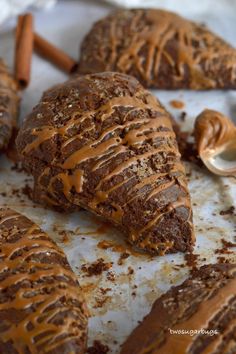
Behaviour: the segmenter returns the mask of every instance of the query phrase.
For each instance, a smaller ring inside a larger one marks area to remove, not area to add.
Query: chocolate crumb
[[[106,277],[108,278],[106,279],[113,282],[114,280],[115,282],[115,273],[111,271],[108,271]]]
[[[124,264],[124,260],[128,258],[130,255],[129,253],[125,252],[121,254],[118,260],[117,264],[119,265],[123,265]]]
[[[218,256],[217,259],[218,263],[229,263],[230,261],[224,257],[222,256]]]
[[[134,269],[133,268],[129,266],[128,269],[128,275],[130,275],[134,274]]]
[[[224,239],[221,239],[221,241],[224,247],[231,248],[232,247],[236,247],[236,243],[231,242]]]
[[[182,113],[181,111],[180,117],[179,117],[182,122],[184,122],[186,119],[187,114],[184,110]]]
[[[233,207],[232,205],[231,207],[225,210],[220,211],[220,213],[218,214],[223,215],[234,215],[235,209],[234,205]]]
[[[26,183],[25,185],[21,190],[22,194],[23,194],[28,197],[28,198],[32,200],[32,198],[33,192],[31,187]]]
[[[89,277],[91,276],[98,275],[102,274],[105,270],[106,271],[112,267],[112,263],[111,262],[107,263],[105,263],[103,258],[101,258],[97,260],[89,265],[84,264],[81,266],[81,270],[86,273]]]
[[[107,354],[110,350],[108,346],[103,344],[99,341],[98,340],[94,340],[93,345],[94,346],[89,347],[87,350],[87,354]]]
[[[197,268],[197,260],[199,256],[199,254],[193,254],[191,251],[190,253],[186,253],[184,257],[185,261],[186,261],[186,265],[191,268],[192,268],[192,270]]]

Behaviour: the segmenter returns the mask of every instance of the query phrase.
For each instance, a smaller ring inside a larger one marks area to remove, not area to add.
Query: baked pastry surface
[[[168,292],[157,299],[153,306],[151,311],[144,319],[141,323],[132,333],[122,347],[121,354],[168,354],[231,354],[236,353],[236,264],[217,264],[204,266],[194,272],[192,276],[179,286],[171,288]]]
[[[113,73],[101,73],[76,78],[47,91],[39,103],[25,121],[17,139],[18,150],[28,171],[33,174],[35,181],[35,200],[50,203],[63,209],[82,207],[93,212],[111,222],[126,234],[130,243],[145,251],[156,254],[163,254],[167,252],[185,251],[191,248],[194,240],[190,199],[185,176],[185,171],[181,161],[170,116],[157,99],[142,87],[135,78],[123,74]]]
[[[83,74],[107,71],[115,71],[132,75],[138,79],[145,87],[161,89],[179,89],[183,88],[200,90],[221,88],[225,89],[236,88],[236,50],[227,43],[204,26],[190,21],[174,13],[162,10],[152,9],[135,9],[131,10],[117,10],[94,24],[82,43],[79,64],[79,72]]]
[[[87,309],[77,280],[69,265],[64,253],[37,225],[24,216],[10,209],[0,209],[0,333],[0,353],[18,354],[40,354],[44,353],[55,354],[85,353],[87,337]]]
[[[17,119],[19,108],[19,97],[17,93],[17,85],[15,81],[10,74],[7,67],[2,59],[0,57],[0,151],[6,149],[12,136],[13,128],[16,128]]]

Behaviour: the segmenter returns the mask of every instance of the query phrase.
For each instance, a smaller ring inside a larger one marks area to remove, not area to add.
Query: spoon
[[[236,127],[230,119],[219,112],[212,110],[206,109],[197,117],[195,122],[194,133],[198,152],[201,159],[207,168],[212,172],[218,175],[225,176],[236,176]]]

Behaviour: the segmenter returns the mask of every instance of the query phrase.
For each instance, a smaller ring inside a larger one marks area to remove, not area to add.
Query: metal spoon
[[[236,176],[236,127],[230,119],[219,112],[206,109],[196,118],[194,132],[198,152],[201,159],[207,168],[213,173],[224,176]]]

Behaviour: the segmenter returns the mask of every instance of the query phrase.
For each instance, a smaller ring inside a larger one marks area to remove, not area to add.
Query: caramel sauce
[[[194,132],[196,140],[197,148],[200,156],[209,155],[209,156],[213,154],[217,151],[224,149],[228,145],[232,145],[236,146],[236,127],[232,121],[227,117],[221,113],[213,110],[206,109],[196,118]]]
[[[52,139],[57,135],[63,138],[62,150],[74,141],[83,137],[90,130],[95,115],[103,122],[109,119],[118,106],[127,109],[122,125],[114,123],[102,131],[96,139],[91,139],[78,149],[72,149],[69,155],[63,161],[55,159],[51,163],[61,171],[52,177],[47,188],[47,195],[43,198],[48,198],[50,203],[54,203],[55,183],[58,179],[62,183],[64,195],[69,202],[74,203],[75,199],[71,191],[75,190],[78,195],[83,195],[87,172],[81,166],[85,163],[94,160],[94,164],[91,172],[96,172],[105,165],[113,161],[122,153],[129,153],[129,157],[124,159],[120,164],[115,166],[110,172],[100,178],[92,193],[93,197],[88,201],[88,208],[101,215],[101,205],[108,202],[114,209],[109,220],[116,225],[122,225],[125,207],[132,202],[139,196],[140,191],[147,186],[152,187],[146,201],[153,198],[159,193],[178,183],[186,194],[185,198],[188,199],[188,191],[185,180],[185,170],[180,161],[180,155],[177,148],[169,114],[165,110],[154,96],[144,90],[142,95],[138,92],[132,96],[122,96],[108,98],[96,110],[84,111],[78,107],[64,125],[59,127],[46,125],[28,132],[36,138],[23,148],[23,155],[34,154],[34,150],[46,141]],[[172,158],[166,173],[148,174],[142,178],[133,174],[129,177],[123,177],[123,181],[119,182],[108,189],[104,189],[104,184],[117,176],[123,176],[126,170],[136,168],[142,162],[149,160],[159,154],[171,154]],[[126,184],[132,177],[138,177],[136,185],[128,191],[127,200],[122,206],[111,199],[111,194]],[[164,215],[158,211],[151,221],[141,230],[133,230],[129,240],[135,243],[142,233],[148,231],[159,222]],[[67,138],[67,133],[74,127],[89,119],[91,124],[81,132]],[[142,118],[138,117],[130,120],[129,115],[136,110],[153,112],[153,118]],[[149,143],[149,149],[139,154],[130,153],[133,148],[141,149],[147,141],[153,142],[157,139],[161,142],[157,145]],[[50,176],[50,168],[47,167],[38,180],[40,182],[44,176]],[[151,240],[144,240],[141,245],[152,248]],[[123,136],[112,134],[121,129],[125,132]],[[182,205],[189,208],[189,217],[191,214],[190,205],[187,201]],[[166,179],[159,185],[158,180],[163,177],[171,177]],[[167,250],[172,246],[166,243]],[[180,203],[174,207],[181,207]],[[96,232],[82,234],[96,234]],[[157,251],[159,246],[154,246]],[[83,80],[82,77],[76,80]],[[190,224],[190,219],[186,222]]]
[[[172,327],[172,330],[200,330],[208,327],[209,319],[212,318],[224,308],[235,295],[236,285],[236,279],[230,279],[227,284],[218,290],[216,294],[201,304],[197,312],[188,319]],[[181,335],[168,333],[166,341],[158,350],[155,350],[156,345],[155,340],[152,344],[148,349],[153,353],[164,354],[182,354],[188,352],[193,341],[193,337],[188,334]],[[212,343],[210,346],[204,349],[203,354],[212,354],[212,348],[216,347]],[[221,335],[221,340],[223,339]]]
[[[9,341],[14,343],[14,346],[19,354],[25,354],[25,347],[31,353],[38,353],[37,348],[42,345],[46,346],[47,351],[56,350],[60,344],[63,345],[75,338],[81,338],[85,329],[86,317],[87,313],[81,302],[81,308],[74,306],[73,311],[73,315],[64,316],[62,324],[54,323],[53,319],[63,311],[70,311],[65,302],[65,307],[55,306],[63,297],[68,300],[73,301],[83,301],[76,277],[69,267],[65,267],[58,262],[51,263],[36,261],[38,255],[52,256],[63,258],[65,263],[67,262],[64,254],[62,250],[58,248],[40,228],[24,217],[8,209],[0,209],[0,222],[1,236],[0,240],[2,261],[0,265],[0,272],[2,276],[7,269],[10,275],[0,281],[0,285],[2,290],[10,288],[13,284],[24,283],[24,286],[18,287],[13,296],[0,304],[0,310],[6,312],[10,309],[18,311],[33,309],[24,316],[14,325],[12,325],[0,331],[1,340],[4,344]],[[75,316],[81,322],[81,326],[74,326]],[[49,288],[45,278],[50,278],[54,279]],[[14,234],[20,234],[20,238],[14,239]],[[33,327],[30,331],[27,328],[30,323]],[[48,291],[41,291],[48,286]],[[59,282],[58,277],[62,277]],[[59,339],[61,335],[63,339]]]
[[[172,107],[176,109],[183,109],[185,107],[185,103],[181,101],[177,100],[172,100],[169,102]]]
[[[163,10],[147,9],[137,9],[135,10],[122,10],[118,11],[104,20],[104,26],[107,30],[101,32],[101,27],[95,26],[91,33],[90,38],[94,38],[96,28],[99,28],[100,36],[96,33],[100,46],[104,46],[104,36],[106,36],[106,44],[109,48],[110,52],[108,56],[106,50],[100,50],[99,53],[92,49],[88,42],[88,49],[85,48],[81,55],[82,72],[88,70],[93,71],[91,58],[88,67],[86,62],[90,56],[104,67],[104,71],[110,71],[115,69],[118,72],[135,74],[148,86],[153,87],[165,87],[165,84],[158,82],[159,76],[162,76],[164,61],[168,67],[168,73],[165,80],[170,82],[170,87],[176,88],[178,85],[194,89],[215,88],[220,86],[224,86],[224,81],[220,77],[215,77],[223,64],[230,76],[229,82],[235,83],[236,76],[235,63],[235,50],[229,45],[207,29],[202,26],[189,21],[174,13]],[[219,56],[219,52],[221,60],[216,60]],[[186,81],[186,72],[188,72],[188,76]]]

